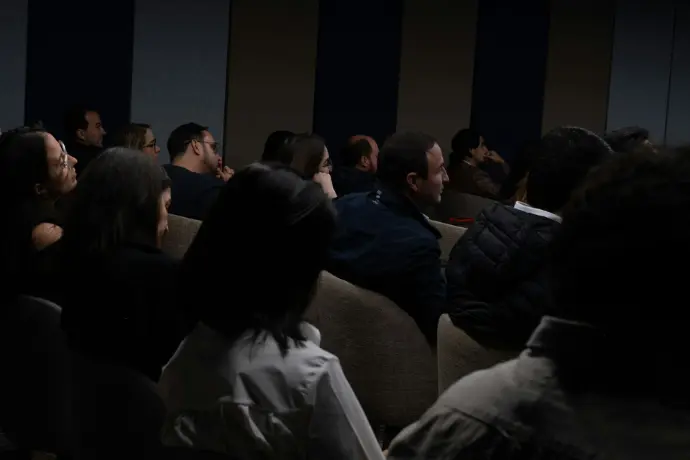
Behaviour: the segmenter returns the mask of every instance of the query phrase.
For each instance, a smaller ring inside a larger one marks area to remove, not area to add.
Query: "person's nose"
[[[159,146],[156,145],[155,148],[155,152],[157,155],[160,151],[161,150]]]
[[[77,164],[78,162],[78,160],[74,157],[70,155],[67,155],[67,158],[70,165],[73,166]]]

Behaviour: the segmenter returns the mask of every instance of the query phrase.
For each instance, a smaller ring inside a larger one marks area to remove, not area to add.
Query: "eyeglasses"
[[[62,141],[58,141],[59,144],[62,152],[61,153],[58,165],[61,169],[65,169],[69,167],[68,155],[67,150],[65,145]]]
[[[214,153],[218,153],[221,149],[221,145],[219,142],[213,141],[209,141],[193,139],[193,140],[188,141],[187,144],[196,141],[196,142],[208,144],[210,146]]]
[[[143,148],[155,148],[157,145],[157,141],[158,140],[154,139],[152,141],[147,144],[144,145]]]

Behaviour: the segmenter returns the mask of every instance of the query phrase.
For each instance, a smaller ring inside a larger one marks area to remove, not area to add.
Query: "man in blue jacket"
[[[439,317],[445,310],[446,288],[441,269],[439,240],[440,234],[421,211],[425,206],[440,203],[442,190],[448,179],[441,149],[433,137],[420,133],[396,133],[386,142],[379,154],[377,176],[379,183],[373,192],[350,194],[335,201],[339,216],[339,228],[330,249],[328,270],[335,275],[352,283],[386,296],[407,312],[416,322],[433,347],[436,342],[436,330]]]

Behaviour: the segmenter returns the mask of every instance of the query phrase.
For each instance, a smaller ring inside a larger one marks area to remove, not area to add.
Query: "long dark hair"
[[[0,227],[0,249],[2,256],[0,267],[5,273],[22,271],[32,249],[31,232],[36,220],[41,220],[39,216],[50,216],[55,212],[52,200],[38,194],[36,187],[48,182],[50,176],[46,150],[45,130],[24,127],[4,132],[0,138],[0,195],[4,217],[3,223]]]
[[[324,139],[315,134],[297,134],[291,138],[288,144],[284,146],[279,155],[283,162],[288,164],[304,178],[311,180],[314,175],[318,173],[324,156],[325,144]]]
[[[156,242],[161,193],[169,186],[169,180],[163,170],[148,156],[131,149],[116,147],[108,149],[91,162],[88,168],[80,178],[71,198],[65,219],[63,242],[63,248],[70,257],[93,257],[106,256],[124,244],[133,243],[155,246]]]
[[[318,277],[325,264],[327,251],[335,225],[335,212],[330,201],[316,183],[303,180],[287,167],[255,163],[243,169],[230,179],[206,218],[183,261],[181,279],[185,280],[179,296],[185,311],[195,310],[205,324],[232,340],[237,340],[245,331],[253,331],[255,341],[268,334],[274,338],[283,353],[287,352],[290,339],[300,342],[304,340],[299,325],[313,295]],[[223,287],[207,286],[214,273],[223,277],[216,283]],[[213,269],[218,266],[226,268],[221,271]]]

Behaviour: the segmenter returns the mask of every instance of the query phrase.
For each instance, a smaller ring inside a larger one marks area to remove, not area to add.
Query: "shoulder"
[[[58,241],[62,237],[63,231],[62,227],[52,223],[42,222],[35,226],[32,230],[31,236],[34,247],[38,250],[42,250]]]

